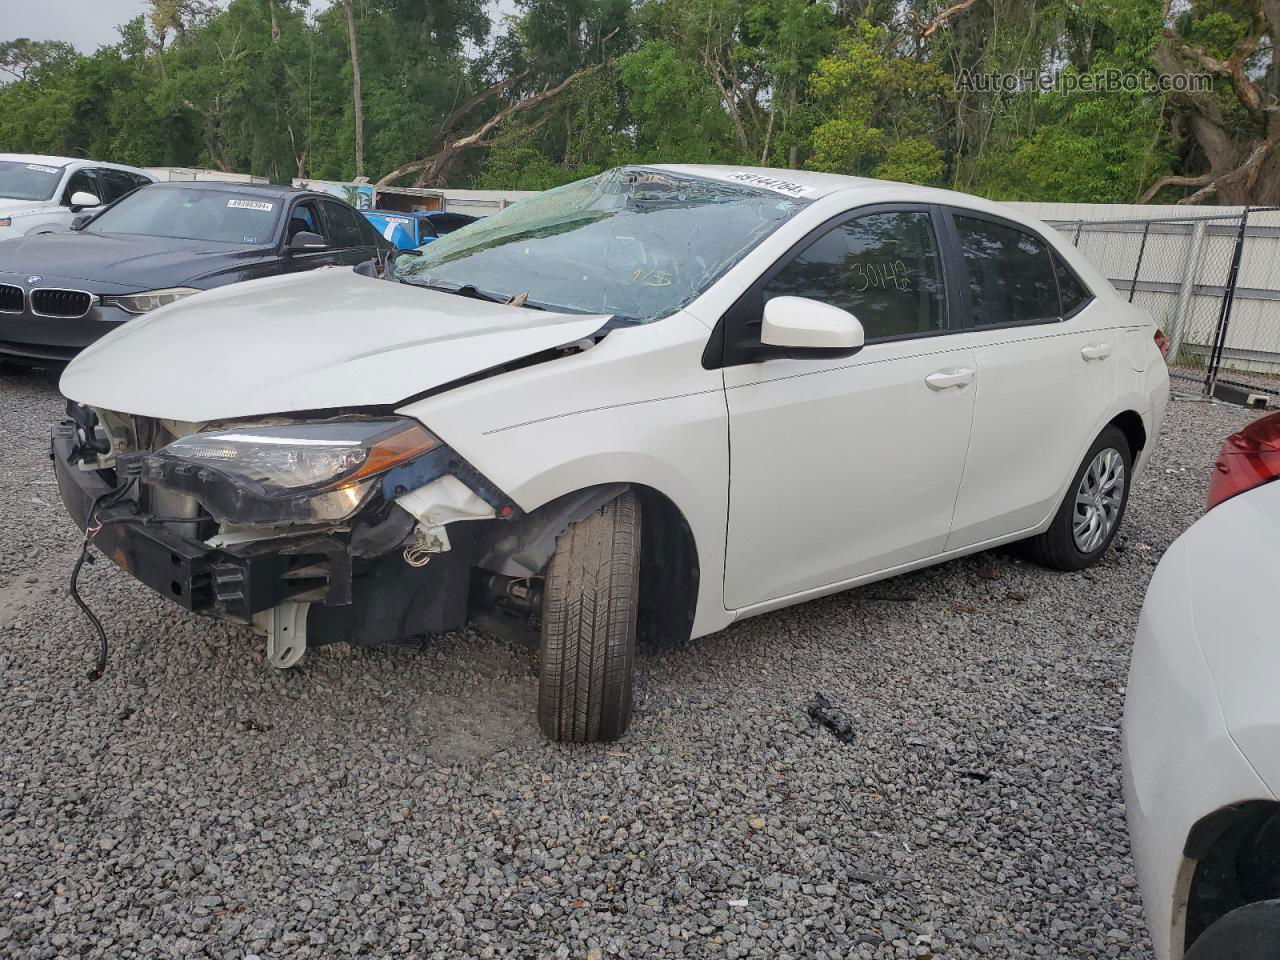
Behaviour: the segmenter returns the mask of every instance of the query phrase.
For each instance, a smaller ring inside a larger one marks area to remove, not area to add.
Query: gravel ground
[[[186,615],[105,562],[87,569],[85,592],[114,641],[108,676],[89,684],[93,637],[64,589],[79,537],[63,515],[47,462],[47,426],[62,408],[53,376],[37,373],[0,381],[0,730],[0,955],[19,957],[539,957],[1149,957],[1122,816],[1118,731],[1130,642],[1148,576],[1162,551],[1200,512],[1206,473],[1222,438],[1254,414],[1210,403],[1175,403],[1153,467],[1135,491],[1122,541],[1100,566],[1082,574],[1049,573],[996,551],[748,621],[684,647],[641,651],[634,730],[620,744],[598,747],[551,746],[536,735],[534,662],[529,654],[471,631],[445,637],[424,651],[322,649],[295,671],[272,671],[250,633]],[[804,706],[819,690],[852,720],[852,744],[808,723]]]

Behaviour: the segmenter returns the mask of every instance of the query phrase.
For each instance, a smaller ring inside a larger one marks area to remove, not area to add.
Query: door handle
[[[1107,343],[1099,343],[1087,345],[1081,349],[1081,356],[1085,361],[1100,360],[1109,356],[1112,351],[1112,346]]]
[[[954,387],[963,387],[972,382],[975,370],[968,368],[946,368],[926,376],[925,383],[933,390],[942,390]]]

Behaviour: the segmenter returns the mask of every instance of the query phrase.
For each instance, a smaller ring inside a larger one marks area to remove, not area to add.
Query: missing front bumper
[[[452,536],[453,548],[420,569],[407,565],[395,548],[380,556],[353,555],[351,539],[319,532],[215,547],[175,532],[170,526],[136,514],[132,501],[97,511],[101,524],[91,543],[121,568],[187,611],[245,624],[254,624],[255,616],[287,604],[307,604],[306,629],[308,647],[340,641],[367,646],[456,629],[466,622],[471,568],[476,548],[468,523]],[[74,422],[65,421],[52,428],[51,454],[62,499],[74,521],[83,531],[95,500],[115,489],[114,478],[101,471],[80,471],[74,460],[76,433]],[[370,548],[372,534],[368,530],[360,548]]]
[[[95,523],[101,525],[92,538],[93,545],[117,565],[171,601],[190,611],[248,624],[255,614],[291,600],[338,606],[351,603],[352,561],[346,544],[328,535],[311,535],[212,548],[135,513],[135,505],[129,501],[98,511]],[[51,452],[60,493],[70,515],[83,531],[94,502],[114,486],[100,471],[80,471],[71,460],[76,440],[74,425],[67,421],[52,428]]]

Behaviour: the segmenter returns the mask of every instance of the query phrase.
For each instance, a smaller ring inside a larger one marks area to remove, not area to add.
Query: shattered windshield
[[[524,295],[529,305],[564,311],[614,315],[641,323],[667,316],[693,300],[758,243],[807,204],[767,189],[644,168],[620,168],[537,195],[445,236],[396,261],[395,278],[403,282],[450,289],[471,287],[489,299],[507,300]]]

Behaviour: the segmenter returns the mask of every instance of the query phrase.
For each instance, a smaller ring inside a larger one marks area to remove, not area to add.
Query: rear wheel
[[[1132,469],[1132,455],[1126,437],[1116,426],[1112,425],[1104,429],[1089,450],[1074,477],[1064,500],[1048,529],[1025,543],[1029,558],[1045,566],[1068,571],[1080,570],[1093,564],[1103,555],[1118,531],[1126,509]]]
[[[1280,960],[1280,901],[1273,900],[1253,903],[1238,908],[1219,919],[1197,938],[1186,956],[1186,960]]]
[[[632,711],[632,684],[639,589],[641,532],[639,500],[629,490],[571,526],[559,540],[546,572],[542,614],[540,654],[539,723],[545,735],[553,740],[583,742],[615,740],[626,731]]]

